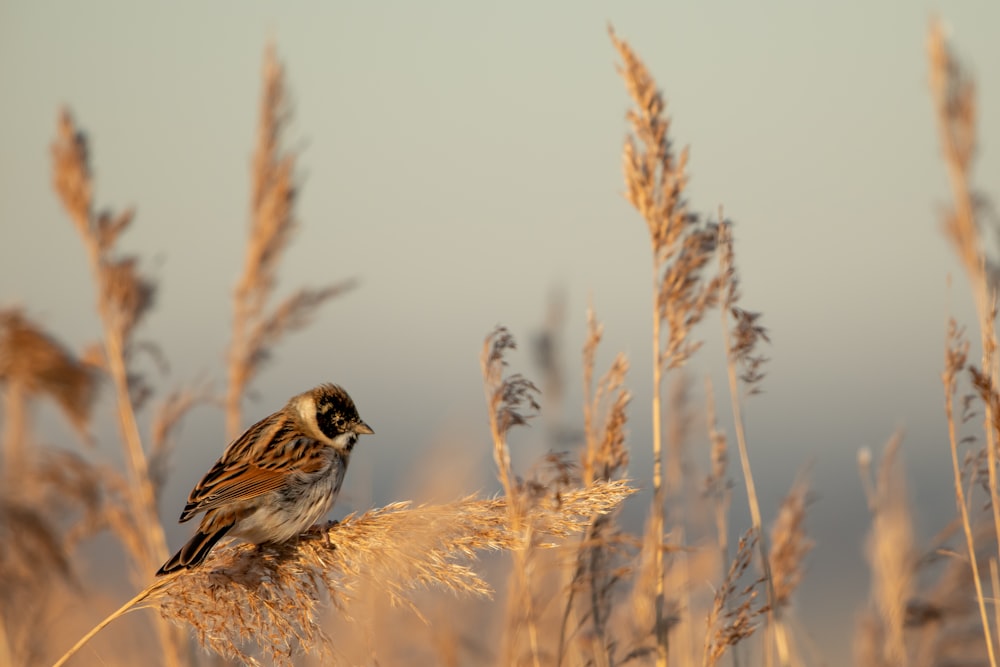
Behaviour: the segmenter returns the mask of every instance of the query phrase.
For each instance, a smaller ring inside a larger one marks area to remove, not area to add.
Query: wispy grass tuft
[[[97,389],[97,375],[94,368],[74,355],[49,335],[18,308],[0,310],[0,383],[4,396],[4,470],[13,482],[23,468],[24,448],[30,438],[25,430],[29,423],[27,416],[28,402],[36,398],[48,398],[55,402],[76,430],[85,438]]]
[[[870,491],[869,503],[872,516],[872,524],[866,546],[866,553],[871,569],[870,596],[870,614],[861,621],[877,628],[879,649],[869,644],[860,644],[861,649],[878,651],[875,655],[856,654],[859,664],[883,665],[906,665],[908,656],[905,632],[908,602],[914,591],[916,557],[914,532],[909,499],[899,457],[901,438],[897,433],[887,444],[873,482],[867,481],[870,454],[866,452],[862,457],[862,474]]]
[[[758,626],[758,618],[768,611],[757,600],[762,579],[758,579],[746,586],[739,586],[739,580],[749,571],[752,562],[756,537],[749,530],[738,542],[736,555],[729,568],[721,587],[716,592],[713,605],[706,622],[707,629],[702,663],[704,667],[715,666],[728,650],[753,635]]]
[[[508,438],[511,428],[527,424],[540,408],[537,400],[538,388],[521,374],[505,374],[507,363],[504,355],[516,349],[515,337],[503,326],[497,328],[484,340],[480,360],[493,447],[493,455],[498,477],[506,497],[507,518],[512,531],[520,540],[512,551],[514,562],[510,595],[508,601],[506,636],[503,645],[506,653],[505,662],[518,663],[519,637],[522,628],[527,632],[531,659],[535,667],[540,667],[540,645],[537,614],[531,585],[534,571],[532,556],[536,528],[529,519],[529,510],[546,487],[540,485],[533,491],[529,486],[519,483],[512,469]]]
[[[191,629],[202,646],[221,655],[254,664],[292,665],[296,654],[316,651],[335,664],[339,659],[326,636],[318,612],[322,604],[329,599],[343,615],[350,616],[353,593],[364,583],[387,595],[394,604],[407,605],[420,614],[410,602],[415,591],[434,586],[456,594],[488,596],[493,590],[470,566],[479,551],[519,550],[524,536],[509,524],[509,503],[503,498],[486,500],[469,498],[451,504],[412,507],[402,502],[355,516],[286,545],[260,546],[230,542],[213,550],[204,566],[163,577],[100,625],[95,630],[131,610],[155,606],[163,617]],[[539,498],[526,509],[523,520],[531,523],[539,546],[552,545],[546,539],[558,539],[585,530],[593,516],[613,511],[634,490],[623,480],[563,491],[558,500],[548,497]],[[63,658],[64,662],[93,636],[88,635]]]
[[[811,496],[808,482],[805,477],[799,477],[783,500],[771,528],[770,571],[774,584],[774,604],[783,608],[790,604],[793,595],[805,576],[804,564],[807,556],[816,544],[808,537],[805,528],[806,511],[811,501]]]
[[[595,514],[577,547],[561,620],[555,664],[560,666],[567,656],[567,644],[573,636],[588,637],[572,665],[586,661],[583,656],[593,655],[595,664],[616,665],[621,643],[612,630],[612,619],[616,604],[614,589],[624,584],[630,572],[631,548],[636,541],[624,535],[617,521],[617,512]],[[624,354],[618,354],[605,374],[594,384],[593,376],[596,356],[603,334],[603,327],[597,320],[592,308],[587,309],[587,336],[583,347],[584,446],[581,452],[582,482],[586,488],[624,478],[630,457],[626,442],[627,409],[632,396],[624,382],[630,365]],[[572,618],[576,618],[575,627],[569,627]]]

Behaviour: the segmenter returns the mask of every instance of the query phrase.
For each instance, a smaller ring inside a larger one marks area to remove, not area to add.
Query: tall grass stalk
[[[481,365],[497,474],[507,500],[508,521],[514,534],[520,537],[520,543],[512,550],[514,582],[509,604],[510,612],[504,651],[515,651],[514,655],[506,655],[505,664],[515,664],[519,661],[516,654],[518,627],[522,621],[526,627],[533,666],[541,666],[540,646],[535,607],[532,594],[530,553],[534,528],[528,518],[528,499],[517,483],[512,469],[507,434],[513,426],[526,424],[528,419],[540,408],[536,400],[537,388],[520,374],[505,376],[505,353],[516,348],[514,337],[503,327],[499,327],[484,340],[481,356]]]
[[[619,71],[634,105],[625,115],[632,131],[623,144],[623,167],[627,199],[645,221],[650,235],[652,262],[652,400],[653,498],[648,535],[652,541],[655,628],[658,666],[665,666],[669,659],[669,627],[664,611],[665,605],[663,541],[667,495],[664,482],[663,465],[662,387],[665,374],[672,369],[681,367],[701,344],[690,339],[691,331],[717,299],[718,283],[702,281],[701,273],[715,249],[715,230],[709,225],[701,225],[696,215],[689,212],[685,198],[687,149],[675,154],[669,135],[670,122],[663,97],[645,66],[628,44],[609,30],[611,40],[621,60]],[[679,457],[672,457],[671,465],[680,467]],[[673,478],[681,479],[679,468]]]
[[[13,655],[4,620],[1,614],[0,616],[0,665],[14,665]]]
[[[129,363],[133,350],[132,335],[136,326],[152,304],[154,286],[138,272],[136,257],[116,257],[116,241],[132,222],[134,214],[130,209],[116,215],[107,212],[95,213],[87,139],[77,128],[67,109],[60,114],[56,139],[52,147],[54,187],[82,240],[97,288],[97,308],[103,328],[104,368],[112,380],[129,475],[129,510],[132,515],[131,530],[137,538],[129,541],[135,579],[142,580],[167,557],[166,538],[158,516],[156,494],[136,418],[134,402],[141,399],[144,389],[138,376],[130,373]],[[172,667],[184,664],[182,640],[167,627],[157,624],[165,664]]]
[[[576,550],[575,561],[561,618],[555,665],[561,667],[567,654],[566,645],[569,637],[588,626],[592,637],[585,655],[592,656],[594,664],[612,666],[618,664],[616,649],[618,642],[611,631],[611,619],[614,607],[612,593],[615,586],[623,578],[620,566],[621,538],[614,513],[604,513],[593,517]],[[582,354],[584,447],[581,453],[581,481],[584,488],[614,480],[624,475],[629,461],[625,430],[631,393],[623,384],[630,365],[624,354],[618,354],[605,374],[594,384],[595,359],[603,334],[603,327],[598,321],[592,307],[587,308],[587,333]],[[571,632],[569,626],[578,592],[582,597],[576,630]],[[585,661],[584,656],[578,656],[578,661]]]
[[[720,207],[718,234],[720,273],[722,282],[723,300],[721,309],[722,338],[726,356],[726,364],[735,434],[746,491],[752,526],[756,536],[767,595],[769,624],[767,633],[773,633],[782,666],[788,662],[788,650],[786,632],[780,621],[780,610],[776,602],[770,557],[755,483],[749,457],[742,406],[741,380],[748,386],[751,394],[759,390],[758,384],[763,377],[760,367],[766,359],[753,353],[758,341],[768,341],[766,330],[758,322],[759,314],[739,308],[739,282],[737,277],[731,223],[725,221]],[[765,665],[773,665],[772,642],[765,642]],[[745,368],[742,374],[736,369],[739,364]],[[736,321],[731,327],[730,318]]]
[[[151,304],[153,286],[138,275],[133,258],[116,259],[112,256],[117,237],[132,223],[133,212],[128,210],[116,216],[94,213],[89,150],[85,136],[76,126],[68,110],[64,110],[59,117],[57,138],[52,147],[54,186],[83,243],[97,287],[97,308],[102,325],[106,369],[113,383],[120,427],[134,496],[134,509],[144,529],[146,548],[140,559],[140,567],[152,569],[167,556],[166,540],[156,509],[155,495],[148,473],[148,465],[135,415],[127,365],[129,338],[140,317]]]
[[[742,536],[738,543],[735,557],[730,566],[722,584],[716,591],[712,607],[706,619],[706,630],[701,662],[703,667],[714,667],[725,654],[727,650],[752,635],[756,629],[755,618],[762,613],[760,607],[756,604],[757,593],[756,582],[742,588],[738,587],[738,581],[751,566],[753,555],[755,537],[752,530]]]
[[[49,646],[38,629],[51,622],[62,595],[77,593],[81,587],[75,566],[75,548],[81,538],[91,535],[102,523],[101,490],[105,475],[74,453],[45,446],[32,434],[30,414],[33,403],[46,398],[56,405],[85,442],[89,441],[90,418],[99,380],[93,368],[54,339],[18,307],[0,310],[0,391],[3,395],[3,454],[0,458],[0,573],[0,665],[37,665]]]
[[[715,538],[721,564],[730,563],[729,530],[729,512],[732,500],[732,486],[728,476],[729,458],[728,443],[725,433],[718,426],[714,387],[710,378],[706,377],[705,386],[707,431],[711,445],[710,456],[710,471],[705,482],[705,491],[711,503],[715,526]],[[714,609],[717,604],[729,604],[729,597],[725,597],[713,603],[713,614],[728,614],[731,610],[727,608]],[[734,646],[732,653],[733,667],[740,667],[740,655]],[[706,636],[706,642],[712,641]]]
[[[15,379],[6,381],[3,399],[3,413],[4,417],[3,430],[3,477],[6,485],[17,484],[25,469],[25,458],[27,418],[27,400],[25,388],[23,382]]]
[[[980,617],[984,638],[991,666],[996,667],[994,644],[981,575],[979,570],[974,529],[969,512],[969,506],[962,477],[962,464],[959,459],[958,447],[959,441],[954,410],[954,397],[956,392],[958,375],[965,369],[970,345],[953,319],[949,324],[947,335],[945,367],[942,375],[945,397],[945,409],[953,476],[953,481],[957,507],[964,535]]]
[[[868,490],[872,523],[866,543],[865,553],[871,569],[870,604],[877,616],[880,638],[874,656],[858,656],[871,664],[902,666],[909,664],[906,631],[908,607],[913,596],[915,583],[914,530],[909,496],[902,469],[900,453],[902,437],[895,433],[886,446],[873,481],[865,481]],[[862,474],[869,478],[870,452],[861,457]]]
[[[271,354],[274,346],[287,334],[307,325],[318,308],[326,301],[352,288],[355,282],[349,280],[315,289],[299,289],[272,307],[268,306],[275,293],[279,263],[297,226],[295,211],[298,193],[295,170],[296,155],[283,147],[283,137],[291,116],[284,71],[272,44],[265,51],[262,75],[263,82],[257,140],[252,166],[251,221],[243,268],[233,294],[234,313],[228,360],[228,378],[224,402],[227,435],[234,439],[242,430],[242,403],[249,386]]]
[[[1000,601],[1000,571],[998,571],[997,558],[991,557],[989,561],[992,596],[993,601]],[[997,636],[1000,637],[1000,614],[994,614],[997,633]]]
[[[974,381],[982,396],[990,507],[997,544],[1000,549],[1000,493],[998,489],[997,424],[1000,401],[997,394],[1000,375],[996,359],[997,340],[995,326],[997,311],[997,287],[982,246],[980,226],[976,216],[977,198],[971,186],[971,169],[976,147],[976,125],[977,109],[974,83],[949,48],[940,21],[932,21],[929,32],[928,43],[931,89],[944,160],[952,193],[953,207],[945,218],[945,233],[952,242],[969,278],[976,304],[982,353],[980,371],[973,369]],[[962,519],[990,663],[993,667],[997,665],[993,638],[983,595],[983,585],[977,563],[977,556],[958,464],[956,436],[952,405],[956,356],[965,354],[951,327],[948,342],[956,344],[948,347],[944,376],[948,425],[957,503]]]

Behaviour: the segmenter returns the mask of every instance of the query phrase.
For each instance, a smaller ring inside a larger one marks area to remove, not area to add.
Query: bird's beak
[[[372,428],[362,421],[358,421],[353,427],[353,431],[358,434],[375,434]]]

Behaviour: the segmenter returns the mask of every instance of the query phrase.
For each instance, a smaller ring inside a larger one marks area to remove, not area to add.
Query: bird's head
[[[332,384],[323,384],[293,398],[291,404],[301,420],[317,438],[338,449],[351,450],[360,434],[371,434],[375,432],[360,417],[353,401],[342,387]]]

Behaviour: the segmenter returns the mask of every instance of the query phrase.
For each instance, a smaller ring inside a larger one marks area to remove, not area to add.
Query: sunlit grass
[[[222,542],[199,568],[151,578],[167,551],[157,504],[180,505],[180,499],[161,498],[176,428],[195,404],[218,403],[231,435],[243,428],[243,398],[285,335],[308,324],[316,309],[354,283],[302,289],[272,305],[280,261],[297,223],[296,155],[282,146],[288,115],[285,73],[272,47],[267,49],[251,180],[251,216],[245,259],[233,296],[233,327],[221,393],[202,385],[165,392],[137,371],[135,329],[155,304],[156,285],[116,243],[135,221],[132,211],[107,212],[96,206],[88,140],[68,110],[59,114],[52,151],[54,188],[82,242],[96,288],[100,346],[70,351],[20,307],[0,310],[0,389],[4,393],[0,522],[0,665],[119,664],[210,665],[221,659],[250,664],[388,664],[420,646],[421,664],[578,665],[822,665],[794,603],[815,544],[806,531],[811,498],[806,475],[789,482],[789,492],[771,517],[761,508],[754,482],[753,444],[742,425],[765,376],[763,316],[742,304],[733,225],[714,201],[704,205],[718,214],[698,214],[686,191],[690,152],[674,146],[665,97],[638,52],[612,31],[611,39],[630,106],[622,155],[626,198],[650,234],[652,386],[630,385],[631,360],[619,353],[606,370],[595,368],[605,326],[590,309],[580,367],[584,399],[573,441],[553,439],[552,451],[528,471],[514,469],[510,430],[530,424],[545,401],[527,371],[518,371],[514,334],[501,326],[487,336],[480,355],[491,451],[501,495],[419,506],[405,499],[322,526],[283,546]],[[942,374],[958,517],[927,546],[919,546],[901,463],[902,440],[894,437],[880,457],[865,451],[859,460],[873,520],[865,546],[871,574],[868,600],[859,600],[854,663],[862,666],[997,664],[1000,512],[996,454],[1000,409],[995,331],[997,271],[981,240],[988,199],[971,184],[977,119],[975,88],[935,23],[930,34],[931,89],[953,201],[944,226],[966,269],[979,307],[980,364],[969,363],[970,343],[958,323],[950,326]],[[110,536],[125,557],[135,597],[101,621],[96,609],[87,609],[92,632],[69,637],[62,629],[67,605],[84,610],[94,597],[85,547],[96,535]],[[721,354],[726,364],[734,433],[720,431],[712,386],[705,407],[693,405],[680,367],[703,354]],[[113,394],[120,434],[122,469],[88,447],[95,397],[100,390]],[[81,437],[78,449],[54,450],[39,445],[31,405],[42,400],[54,401]],[[150,629],[144,651],[119,646],[113,655],[88,653],[90,639],[133,610]],[[619,523],[620,506],[639,487],[653,491],[643,530],[631,533]],[[637,399],[653,406],[652,442],[635,442],[629,435],[629,408]],[[702,349],[699,331],[714,310],[722,327],[722,350]],[[538,385],[559,390],[563,378],[547,348]],[[488,614],[468,617],[457,603],[435,606],[436,597],[480,600]],[[629,470],[633,452],[647,446],[654,456],[652,470]],[[156,393],[164,394],[144,435],[136,418]],[[699,443],[681,431],[704,413],[708,437]],[[734,498],[730,460],[736,455],[746,497]],[[732,525],[732,503],[745,501],[750,525]]]

